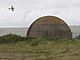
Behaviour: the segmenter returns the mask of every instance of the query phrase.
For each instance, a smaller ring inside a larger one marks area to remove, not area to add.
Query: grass
[[[29,38],[28,36],[28,38],[15,35],[16,34],[7,34],[9,35],[1,36],[0,39],[0,59],[6,60],[4,59],[9,60],[80,60],[80,40],[59,40],[61,39],[57,40],[49,40],[43,39]],[[7,41],[9,42],[6,42]],[[13,42],[15,43],[12,43]]]

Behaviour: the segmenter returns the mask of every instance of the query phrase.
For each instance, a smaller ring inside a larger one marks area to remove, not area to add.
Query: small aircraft
[[[9,7],[9,10],[15,11],[13,10],[15,9],[12,5],[10,9]]]

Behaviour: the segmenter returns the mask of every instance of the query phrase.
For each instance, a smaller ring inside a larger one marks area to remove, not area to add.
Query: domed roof
[[[37,20],[32,23],[28,30],[27,35],[29,37],[36,37],[39,38],[37,37],[42,38],[72,38],[71,30],[70,29],[68,25],[61,19],[57,17],[53,16],[44,16],[37,19]]]

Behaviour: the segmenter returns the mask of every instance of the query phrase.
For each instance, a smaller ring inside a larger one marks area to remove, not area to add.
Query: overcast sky
[[[68,25],[80,25],[80,0],[0,0],[0,27],[7,27],[11,26],[12,28],[12,26],[19,27],[23,26],[25,27],[30,26],[30,24],[38,18],[42,16],[52,15],[53,16],[57,16],[64,20]],[[7,9],[11,7],[12,6],[14,6],[15,10],[14,12],[10,10]]]

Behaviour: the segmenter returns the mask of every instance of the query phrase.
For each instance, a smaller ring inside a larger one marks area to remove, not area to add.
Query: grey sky
[[[60,17],[60,18],[64,19],[65,22],[69,25],[80,25],[80,0],[0,0],[0,27],[13,26],[19,27],[20,26],[29,26],[33,21],[39,17],[47,15],[51,15]],[[15,11],[13,12],[7,9],[11,6],[13,5],[15,7]]]

